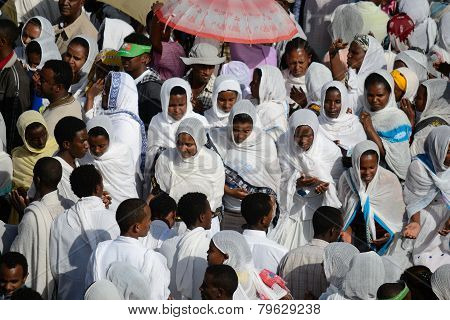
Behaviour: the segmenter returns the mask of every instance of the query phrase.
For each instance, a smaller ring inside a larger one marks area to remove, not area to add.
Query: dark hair
[[[135,198],[131,198],[133,199],[128,199],[121,202],[116,211],[116,220],[119,226],[121,234],[126,233],[134,224],[139,223],[145,218],[145,212],[144,210],[147,205],[145,201]]]
[[[370,85],[378,84],[382,84],[390,94],[392,90],[390,85],[386,79],[384,77],[377,73],[371,73],[366,79],[364,84],[364,88],[367,90]]]
[[[202,193],[196,192],[191,192],[193,193],[188,193],[182,196],[178,203],[177,210],[177,214],[183,221],[188,227],[192,226],[207,209],[208,201],[206,195]]]
[[[109,136],[108,132],[102,127],[97,127],[99,126],[91,128],[88,132],[88,135],[92,137],[104,136],[105,137],[106,137],[108,141],[110,139]]]
[[[149,204],[151,211],[152,216],[152,220],[161,219],[163,219],[167,217],[169,213],[174,212],[176,212],[177,208],[177,204],[176,204],[175,200],[166,193],[160,193],[160,194],[151,200]]]
[[[26,276],[28,273],[28,264],[26,259],[25,256],[18,252],[10,252],[12,251],[5,253],[0,257],[0,265],[5,264],[5,266],[9,269],[15,268],[15,267],[19,265],[22,267],[23,271],[23,276]]]
[[[25,50],[27,55],[31,53],[33,53],[38,54],[42,56],[42,50],[40,45],[37,41],[33,40],[27,45]]]
[[[406,284],[403,280],[395,283],[385,283],[378,288],[377,293],[377,300],[387,300],[393,298],[403,290],[405,289]]]
[[[287,68],[288,67],[287,62],[287,56],[290,52],[302,49],[304,49],[307,55],[311,57],[311,62],[320,62],[320,60],[318,56],[314,50],[309,44],[308,41],[297,37],[289,41],[286,45],[286,47],[283,55],[281,61],[281,66],[280,66],[282,70]]]
[[[438,299],[432,289],[431,284],[431,277],[432,273],[430,269],[425,266],[420,265],[418,266],[414,266],[406,269],[399,279],[406,282],[407,285],[410,290],[412,300],[436,300]]]
[[[30,131],[35,130],[42,127],[46,128],[45,127],[42,123],[38,122],[34,122],[30,124],[26,127],[25,131],[25,135],[29,134]]]
[[[65,141],[72,142],[78,132],[86,128],[86,124],[82,120],[72,116],[67,116],[58,121],[55,127],[54,131],[54,135],[60,149],[63,150],[63,144]]]
[[[29,24],[39,27],[41,30],[42,26],[40,20],[36,18],[32,18],[22,27],[24,28]]]
[[[271,199],[269,195],[264,193],[254,193],[248,195],[242,200],[241,205],[241,213],[244,218],[249,226],[256,225],[263,217],[268,216],[272,209],[272,204]]]
[[[260,80],[262,77],[262,73],[261,69],[257,68],[255,68],[253,72],[255,75],[255,72]]]
[[[65,90],[69,90],[70,87],[72,83],[72,79],[73,75],[72,70],[68,62],[67,62],[60,60],[47,60],[44,65],[42,69],[47,68],[53,71],[54,75],[53,79],[55,83],[56,84],[62,84]]]
[[[170,92],[170,95],[187,95],[186,91],[183,87],[179,86],[176,86],[172,88]]]
[[[101,184],[102,180],[102,177],[98,170],[91,164],[80,166],[74,169],[70,176],[70,184],[73,191],[76,196],[80,198],[93,196],[95,192],[97,186]]]
[[[376,157],[377,161],[378,159],[378,153],[374,150],[368,150],[366,151],[361,154],[361,159],[364,156],[372,156]]]
[[[233,120],[233,124],[238,123],[249,123],[253,125],[253,120],[251,116],[247,114],[243,113],[242,113],[234,116]]]
[[[53,158],[49,157],[43,157],[37,161],[35,165],[33,170],[34,176],[39,177],[40,181],[45,185],[53,189],[56,189],[61,179],[62,175],[62,167],[59,161]]]
[[[151,46],[151,40],[146,36],[142,34],[136,33],[132,33],[123,39],[125,43],[130,43],[147,46]]]
[[[11,300],[43,300],[41,295],[36,291],[31,288],[25,287],[21,287],[13,292],[11,296]]]
[[[9,20],[5,19],[0,19],[0,36],[5,38],[9,45],[13,47],[15,46],[15,42],[19,36],[20,35],[20,31],[16,24],[13,22]]]
[[[329,231],[334,228],[342,228],[343,221],[341,213],[339,209],[333,207],[327,206],[320,206],[314,213],[312,221],[315,236],[320,235],[324,235]]]
[[[90,47],[89,42],[85,39],[79,36],[77,36],[70,41],[68,46],[74,45],[73,44],[82,46],[86,51],[86,59],[88,56],[90,51]]]
[[[236,290],[238,286],[238,277],[235,270],[231,266],[222,264],[223,265],[212,265],[207,267],[205,274],[210,274],[212,279],[211,278],[212,283],[211,283],[214,287],[223,289],[229,298],[233,295]]]

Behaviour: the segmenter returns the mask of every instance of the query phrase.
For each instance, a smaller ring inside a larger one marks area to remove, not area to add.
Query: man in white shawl
[[[124,262],[128,263],[139,271],[147,280],[149,284],[150,300],[163,300],[168,299],[170,293],[168,287],[170,280],[170,273],[166,265],[166,260],[161,254],[143,246],[140,242],[138,238],[147,236],[150,226],[151,220],[151,214],[149,206],[142,200],[134,198],[123,201],[119,206],[116,213],[116,220],[120,229],[120,235],[117,239],[105,241],[99,244],[96,249],[92,254],[87,268],[86,281],[86,288],[90,286],[93,282],[106,279],[109,268],[116,262]]]
[[[62,176],[62,168],[59,162],[53,158],[45,157],[38,160],[34,167],[34,174],[33,178],[39,200],[32,202],[25,210],[24,215],[18,227],[18,234],[13,243],[10,250],[23,254],[29,263],[29,273],[26,284],[29,287],[35,290],[45,299],[51,299],[53,291],[54,281],[50,268],[49,249],[50,230],[53,220],[67,208],[67,202],[58,195],[57,188],[59,182]]]
[[[85,288],[84,284],[89,258],[100,242],[117,238],[120,233],[119,228],[115,220],[114,213],[106,209],[102,200],[103,188],[102,177],[93,165],[86,165],[75,168],[71,175],[70,182],[75,194],[80,198],[72,207],[61,214],[53,221],[50,233],[50,242],[49,251],[51,272],[55,280],[55,287],[53,298],[60,300],[76,300],[83,299]]]
[[[280,197],[279,198],[281,215],[277,226],[269,233],[269,237],[289,249],[295,248],[311,241],[313,237],[312,218],[317,208],[325,205],[338,208],[342,205],[337,197],[336,184],[343,171],[342,156],[339,147],[324,136],[319,129],[319,122],[315,113],[311,110],[303,109],[293,113],[289,121],[289,131],[280,138],[278,147],[282,172]]]
[[[208,122],[211,128],[227,126],[229,115],[235,103],[239,102],[242,98],[242,94],[240,85],[236,78],[230,75],[220,75],[215,79],[212,96],[212,108],[205,111],[204,115]]]
[[[403,231],[404,236],[415,240],[413,244],[413,264],[427,266],[432,271],[445,264],[450,264],[449,234],[441,233],[442,229],[448,229],[448,221],[450,217],[450,157],[449,153],[450,131],[450,126],[440,126],[432,130],[425,141],[425,154],[420,154],[414,159],[409,168],[405,183],[404,194],[408,216],[410,221]]]
[[[205,129],[200,120],[193,118],[187,118],[181,122],[176,133],[177,147],[165,150],[160,156],[157,161],[155,171],[155,177],[160,189],[169,194],[176,202],[185,194],[189,192],[200,192],[206,194],[212,210],[217,213],[221,212],[222,206],[222,197],[224,193],[225,173],[223,164],[219,155],[205,147],[207,140]],[[217,215],[213,220],[212,233],[219,231],[219,223]]]

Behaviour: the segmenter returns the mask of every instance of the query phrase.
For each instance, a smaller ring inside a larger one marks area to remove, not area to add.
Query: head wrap
[[[309,66],[305,76],[308,105],[315,104],[321,106],[321,95],[322,87],[327,83],[333,80],[332,74],[329,68],[324,65],[319,63],[314,62]]]
[[[405,77],[397,70],[393,70],[391,73],[391,75],[393,78],[395,83],[399,88],[401,91],[405,92],[407,87],[407,81]]]
[[[431,284],[433,291],[440,300],[450,300],[450,264],[440,266],[436,271],[435,271],[431,277]]]
[[[325,275],[329,283],[333,286],[338,289],[342,289],[342,285],[344,278],[347,273],[349,269],[350,263],[353,258],[354,257],[359,254],[359,250],[354,246],[350,244],[342,242],[334,242],[326,246],[324,252],[324,261],[323,263]]]
[[[415,50],[407,50],[401,52],[396,56],[395,61],[399,60],[406,64],[406,66],[416,74],[420,82],[422,82],[428,79],[428,74],[427,70],[428,66],[427,58],[424,54],[419,52]]]
[[[390,38],[390,42],[394,50],[398,52],[406,50],[409,48],[408,40],[414,30],[414,23],[408,15],[404,13],[401,13],[394,16],[389,20],[388,25],[388,34]]]
[[[369,36],[367,35],[363,35],[359,34],[354,37],[353,42],[357,43],[360,47],[361,46],[364,51],[367,52],[369,48],[370,42]]]
[[[418,78],[414,72],[408,68],[402,67],[395,70],[393,71],[397,71],[405,78],[406,82],[406,87],[404,91],[404,95],[403,98],[407,99],[411,102],[413,102],[417,92],[419,86],[419,82]],[[394,80],[395,82],[395,77]]]
[[[25,61],[27,64],[28,69],[31,71],[39,70],[43,68],[44,64],[49,60],[61,60],[61,55],[53,39],[43,38],[38,38],[40,39],[35,39],[30,42],[35,42],[40,46],[41,50],[41,59],[39,65],[37,65],[33,70],[29,65],[28,56],[29,55],[25,54]]]

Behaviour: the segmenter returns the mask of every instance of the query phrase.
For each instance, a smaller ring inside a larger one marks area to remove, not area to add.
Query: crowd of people
[[[183,33],[160,21],[156,14],[164,5],[158,2],[150,8],[145,25],[112,6],[93,0],[0,0],[0,299],[121,300],[143,299],[360,300],[450,299],[450,88],[449,84],[450,42],[450,7],[447,1],[409,0],[277,0],[299,31],[291,40],[261,44],[224,43]]]

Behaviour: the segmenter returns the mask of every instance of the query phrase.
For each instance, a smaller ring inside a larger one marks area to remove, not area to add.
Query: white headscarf
[[[119,50],[123,44],[124,38],[134,32],[134,29],[127,23],[122,20],[118,19],[105,18],[101,25],[99,29],[99,38],[101,38],[101,34],[103,34],[103,38],[102,49],[108,49]]]
[[[407,99],[411,102],[414,102],[414,99],[416,95],[419,85],[419,80],[417,76],[411,69],[403,67],[396,69],[405,77],[407,84],[406,90],[403,97],[403,98]]]
[[[386,70],[379,70],[372,73],[380,75],[388,82],[391,92],[387,105],[382,109],[378,111],[372,111],[367,99],[367,89],[365,93],[365,111],[369,113],[374,127],[377,133],[381,139],[385,150],[385,160],[389,167],[397,176],[403,180],[405,179],[407,170],[411,161],[411,157],[409,151],[409,141],[412,131],[411,124],[405,113],[397,107],[395,100],[394,89],[394,82],[392,77]]]
[[[440,72],[434,69],[433,62],[437,61],[450,63],[450,11],[450,7],[447,7],[447,11],[440,20],[438,34],[437,42],[430,50],[428,54],[429,72],[439,78],[446,78],[446,76],[441,74]]]
[[[305,93],[306,94],[307,92],[305,75],[304,75],[300,77],[294,77],[291,73],[289,69],[289,68],[286,69],[282,71],[282,72],[285,82],[286,94],[286,98],[289,104],[292,104],[296,102],[290,98],[290,94],[293,87],[296,87],[297,89],[301,88]]]
[[[114,262],[109,268],[106,275],[107,279],[116,287],[120,295],[122,300],[149,300],[151,296],[151,287],[148,279],[133,266],[131,264],[124,262]]]
[[[421,84],[427,88],[427,98],[426,105],[423,112],[418,120],[420,122],[429,118],[434,117],[438,117],[444,120],[450,125],[450,85],[448,81],[443,79],[432,79],[426,81]]]
[[[450,300],[450,264],[440,266],[432,275],[431,278],[431,284],[433,291],[440,300]]]
[[[336,8],[331,17],[331,22],[328,28],[330,35],[333,40],[342,39],[345,44],[351,42],[356,35],[363,30],[364,22],[359,10],[353,5],[346,4],[342,4]]]
[[[117,288],[111,281],[107,280],[100,280],[93,283],[86,291],[84,296],[84,300],[123,300]]]
[[[39,38],[31,41],[35,42],[40,46],[41,50],[41,60],[39,64],[36,68],[32,69],[29,65],[28,57],[25,53],[25,61],[27,65],[27,69],[31,71],[34,71],[42,69],[45,63],[50,60],[61,60],[61,55],[53,39]]]
[[[249,86],[252,79],[252,75],[248,66],[244,63],[240,61],[230,61],[230,62],[222,65],[221,75],[230,75],[236,78],[240,85],[243,98],[246,98],[251,95]]]
[[[350,102],[347,89],[343,83],[339,81],[331,81],[323,86],[321,96],[321,112],[318,118],[321,130],[327,138],[334,142],[334,141],[339,140],[339,146],[347,150],[351,149],[359,142],[366,140],[367,138],[366,134],[357,116],[346,112],[350,106]],[[337,118],[331,118],[327,116],[324,105],[325,101],[326,93],[329,88],[335,88],[340,92],[341,98],[341,109]]]
[[[204,114],[205,118],[208,120],[210,127],[223,127],[227,126],[229,113],[226,113],[219,108],[217,101],[219,93],[225,91],[233,91],[237,93],[237,98],[236,102],[240,101],[242,97],[242,94],[239,82],[232,76],[226,75],[221,75],[216,78],[214,84],[212,96],[212,108],[208,109]]]
[[[384,283],[385,272],[383,263],[380,256],[379,256],[374,252],[367,252],[355,256],[350,263],[350,268],[343,281],[343,291],[346,299],[355,300],[375,300],[378,288]]]
[[[378,148],[376,144],[370,140],[366,140],[357,144],[352,152],[352,167],[343,176],[345,178],[350,189],[347,194],[343,195],[346,191],[340,186],[339,191],[340,197],[343,202],[344,218],[344,226],[343,231],[347,229],[355,218],[355,212],[361,210],[364,216],[369,233],[371,239],[376,240],[376,222],[382,226],[390,235],[388,242],[377,252],[381,255],[385,253],[392,241],[395,233],[401,231],[403,224],[403,217],[405,210],[405,205],[403,201],[401,186],[396,176],[392,173],[379,165],[379,161],[380,157]],[[376,151],[378,158],[378,166],[377,171],[371,182],[367,185],[362,180],[360,170],[360,161],[363,153],[370,150]]]
[[[0,197],[9,194],[12,188],[12,184],[13,168],[12,161],[10,155],[6,151],[6,147],[3,147],[3,138],[1,132],[0,134],[0,166],[2,169],[0,172]],[[0,121],[0,131],[2,130],[1,126],[4,124]],[[1,116],[0,120],[4,119]]]
[[[427,70],[428,66],[427,57],[423,54],[415,50],[406,50],[397,54],[395,61],[401,61],[406,64],[409,69],[415,73],[420,83],[428,79],[428,72]]]
[[[15,51],[19,59],[24,60],[26,59],[26,54],[25,50],[26,46],[23,42],[22,39],[23,33],[25,28],[30,21],[31,19],[35,19],[39,20],[41,27],[41,32],[39,36],[33,40],[49,40],[54,42],[55,40],[55,35],[53,27],[50,21],[43,17],[39,16],[34,16],[27,20],[23,26],[20,37],[20,46],[15,49]]]
[[[308,103],[308,105],[315,104],[321,106],[321,91],[324,85],[329,82],[333,80],[332,74],[329,68],[324,65],[319,63],[314,62],[309,66],[305,75],[306,87],[306,92]]]
[[[212,241],[217,248],[219,250],[224,254],[228,255],[228,259],[224,261],[224,264],[232,267],[236,272],[238,276],[239,282],[238,288],[234,294],[234,300],[254,300],[261,299],[264,297],[273,300],[278,300],[288,294],[288,292],[276,285],[272,288],[268,287],[261,279],[259,275],[259,271],[255,268],[252,257],[252,253],[243,235],[235,231],[225,230],[217,233],[212,239]]]

